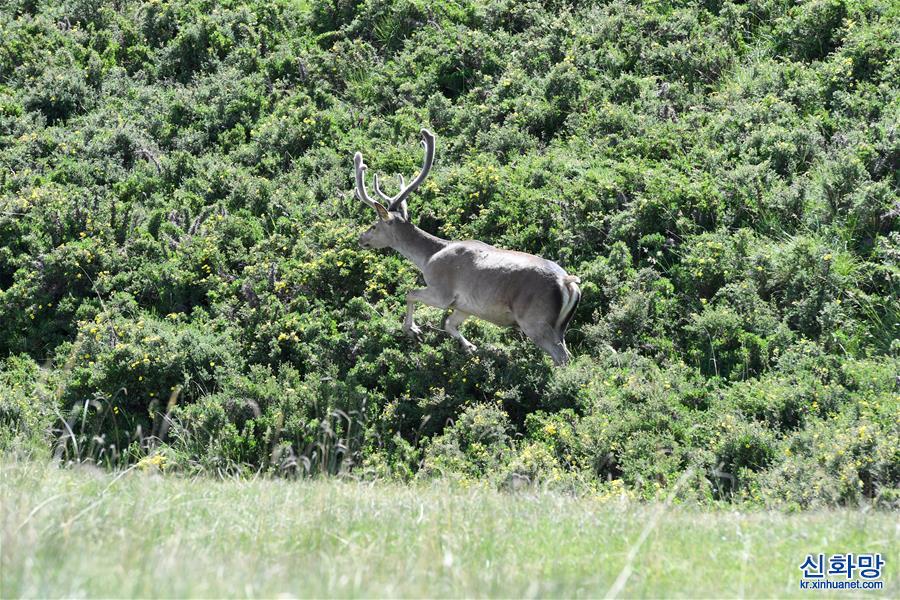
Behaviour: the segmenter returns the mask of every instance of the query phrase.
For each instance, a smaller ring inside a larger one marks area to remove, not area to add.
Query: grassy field
[[[807,553],[880,552],[887,557],[884,591],[865,593],[871,597],[897,597],[898,532],[896,514],[850,510],[788,514],[772,512],[702,511],[681,507],[573,497],[549,493],[511,493],[437,485],[401,486],[337,481],[233,480],[186,479],[132,471],[115,474],[84,468],[62,470],[33,463],[6,462],[2,470],[2,597],[189,596],[217,597],[370,596],[604,596],[619,582],[621,596],[741,597],[816,594],[798,590],[799,565]]]

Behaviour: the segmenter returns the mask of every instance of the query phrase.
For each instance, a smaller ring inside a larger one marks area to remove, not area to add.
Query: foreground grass
[[[611,588],[645,527],[659,510],[666,510],[634,556],[633,571],[621,593],[626,596],[778,596],[812,594],[798,590],[798,566],[807,553],[880,552],[887,558],[884,591],[859,593],[873,597],[897,596],[898,531],[895,514],[854,510],[792,514],[692,509],[570,497],[551,493],[504,493],[482,489],[459,489],[443,485],[409,486],[322,481],[188,479],[135,472],[114,474],[83,468],[64,470],[38,464],[6,462],[2,469],[2,553],[2,597],[107,596],[603,596]]]

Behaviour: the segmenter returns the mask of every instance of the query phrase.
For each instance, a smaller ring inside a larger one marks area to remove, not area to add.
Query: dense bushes
[[[119,465],[150,456],[162,468],[215,472],[340,473],[363,477],[484,479],[501,486],[543,485],[596,494],[651,498],[663,492],[701,501],[740,500],[801,506],[865,502],[895,505],[899,498],[900,232],[897,14],[890,2],[827,0],[795,5],[779,1],[683,3],[351,2],[107,2],[6,2],[0,14],[0,444],[4,448]],[[438,133],[437,166],[410,203],[415,222],[444,237],[473,238],[550,257],[581,277],[583,297],[567,339],[578,360],[558,370],[520,334],[472,320],[465,327],[480,351],[468,357],[438,327],[440,312],[422,307],[423,341],[408,340],[400,329],[405,293],[418,284],[415,267],[395,254],[364,251],[355,244],[359,231],[375,217],[351,194],[351,155],[361,149],[390,189],[420,166],[416,132],[424,125]]]

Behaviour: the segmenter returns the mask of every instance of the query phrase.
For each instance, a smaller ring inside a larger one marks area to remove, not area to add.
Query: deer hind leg
[[[561,333],[555,328],[549,324],[545,323],[537,324],[527,324],[519,323],[520,327],[527,337],[533,341],[536,345],[549,354],[557,366],[562,366],[568,363],[570,355],[565,345],[564,339]]]
[[[403,325],[403,329],[406,334],[412,337],[416,337],[421,334],[421,330],[414,322],[414,317],[415,303],[420,302],[427,305],[439,308],[448,308],[452,302],[452,298],[447,297],[447,295],[438,292],[431,288],[423,288],[410,291],[407,295],[406,300],[407,307],[406,314]]]
[[[459,341],[463,348],[468,353],[474,353],[478,348],[470,342],[459,332],[458,327],[471,315],[454,308],[453,312],[445,316],[442,326],[444,330],[448,332],[451,336]]]

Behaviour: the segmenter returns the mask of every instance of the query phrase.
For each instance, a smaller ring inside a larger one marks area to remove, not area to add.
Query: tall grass
[[[879,552],[886,557],[885,588],[866,597],[897,597],[898,531],[895,514],[849,510],[789,514],[761,511],[698,511],[686,507],[628,503],[619,498],[580,498],[550,493],[504,493],[484,488],[463,488],[440,484],[412,486],[360,483],[346,480],[186,479],[136,467],[115,473],[82,467],[69,469],[7,460],[2,467],[0,530],[2,536],[0,597],[114,597],[505,596],[597,597],[606,594],[627,567],[631,571],[621,587],[621,596],[744,597],[799,596],[799,565],[808,553]]]

